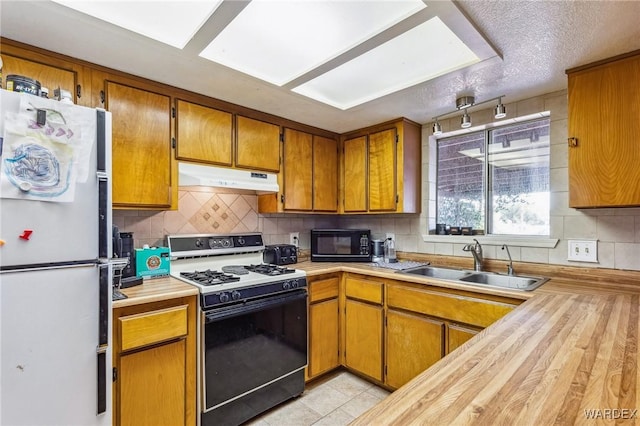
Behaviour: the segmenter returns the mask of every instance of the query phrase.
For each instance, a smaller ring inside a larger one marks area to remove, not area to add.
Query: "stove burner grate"
[[[295,272],[295,269],[288,268],[280,266],[269,264],[261,264],[257,265],[253,265],[245,266],[245,269],[249,270],[249,271],[265,275],[273,276],[282,275]]]
[[[205,271],[181,272],[180,275],[185,278],[193,281],[198,284],[207,286],[211,285],[215,285],[222,284],[230,282],[236,282],[240,280],[240,277],[231,275],[216,271],[206,270]]]

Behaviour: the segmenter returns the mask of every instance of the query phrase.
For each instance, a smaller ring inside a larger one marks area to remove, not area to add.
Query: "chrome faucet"
[[[507,254],[509,258],[509,263],[507,266],[507,274],[510,276],[515,276],[515,272],[514,272],[512,260],[508,246],[505,244],[502,245],[502,250],[506,250]]]
[[[474,238],[475,244],[468,244],[463,247],[463,251],[471,252],[474,258],[474,271],[482,271],[483,255],[481,245],[476,238],[475,240]]]

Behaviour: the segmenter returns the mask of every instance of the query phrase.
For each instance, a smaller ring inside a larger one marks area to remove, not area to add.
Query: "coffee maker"
[[[142,283],[142,277],[136,277],[136,266],[133,232],[120,232],[117,226],[113,225],[113,245],[114,257],[128,259],[128,263],[122,270],[120,281],[120,288],[128,288]]]

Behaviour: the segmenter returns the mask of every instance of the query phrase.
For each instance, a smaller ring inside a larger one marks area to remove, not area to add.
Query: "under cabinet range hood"
[[[244,170],[179,162],[179,175],[178,180],[179,186],[203,186],[250,190],[254,190],[259,193],[271,193],[279,191],[279,187],[276,174],[263,172],[256,172]]]

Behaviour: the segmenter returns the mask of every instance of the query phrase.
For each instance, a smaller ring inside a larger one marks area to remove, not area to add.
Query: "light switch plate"
[[[571,261],[598,263],[597,252],[597,240],[568,240],[568,260]]]

